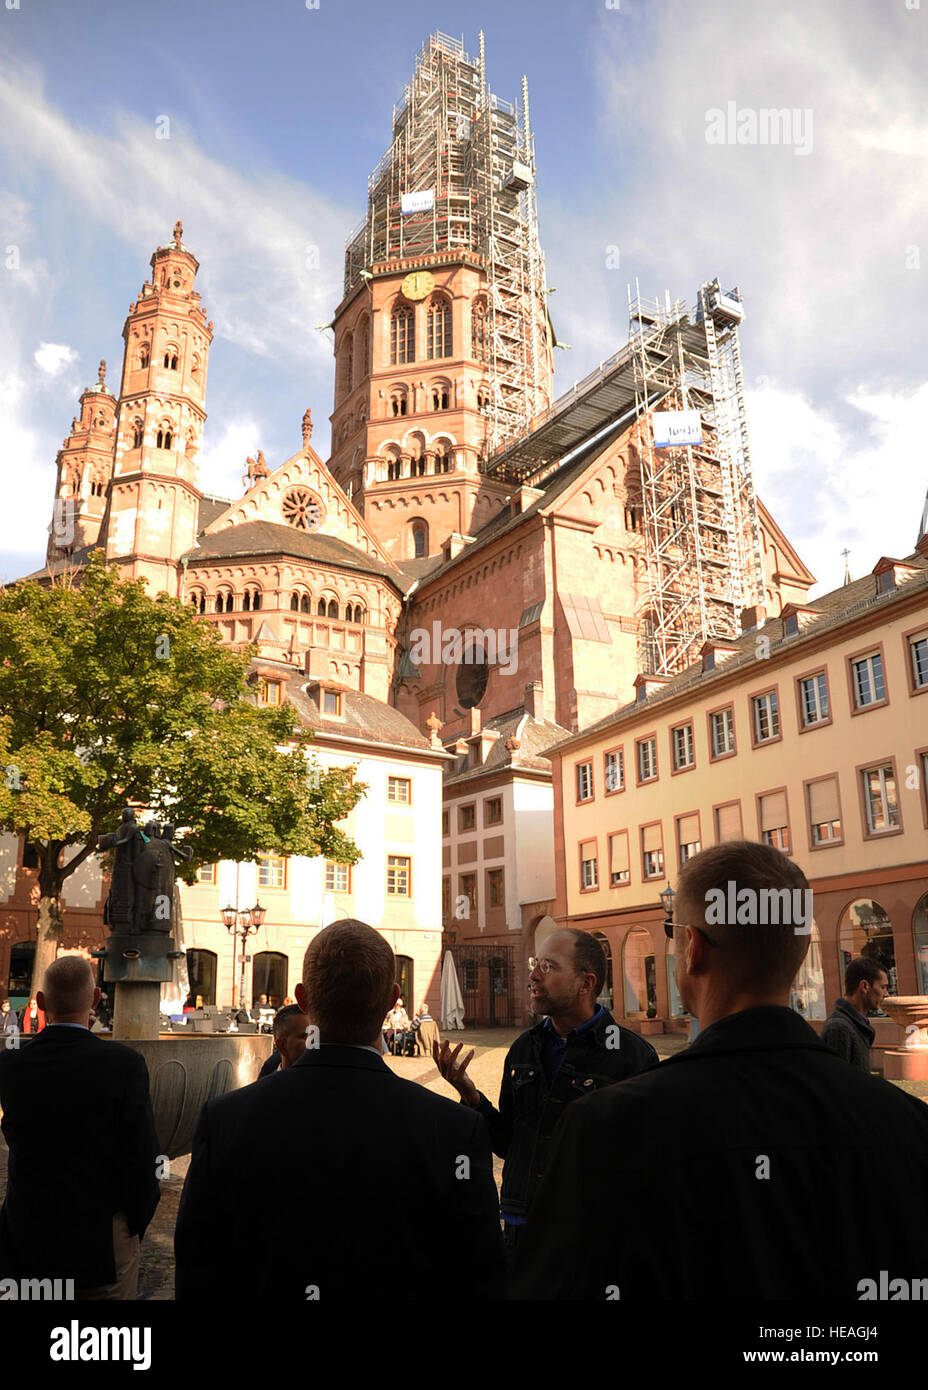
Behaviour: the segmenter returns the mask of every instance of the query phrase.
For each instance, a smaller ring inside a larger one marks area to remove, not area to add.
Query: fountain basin
[[[889,1080],[928,1080],[928,996],[892,996],[884,998],[882,1008],[899,1027],[902,1034],[899,1047],[884,1053],[884,1077]]]
[[[172,1159],[190,1152],[201,1110],[209,1100],[252,1083],[272,1050],[273,1041],[270,1035],[212,1034],[187,1035],[171,1033],[155,1039],[122,1038],[117,1040],[139,1052],[145,1059],[149,1074],[151,1095],[160,1153]]]

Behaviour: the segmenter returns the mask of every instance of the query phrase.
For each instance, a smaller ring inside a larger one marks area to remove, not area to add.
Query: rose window
[[[295,528],[308,531],[318,528],[322,520],[322,508],[317,498],[307,488],[295,488],[286,494],[282,503],[282,510],[285,521]]]

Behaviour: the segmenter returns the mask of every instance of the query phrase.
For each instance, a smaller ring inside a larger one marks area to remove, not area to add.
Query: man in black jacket
[[[507,1250],[514,1251],[546,1165],[554,1133],[567,1107],[595,1090],[644,1071],[659,1062],[654,1048],[637,1034],[617,1024],[609,1012],[595,1003],[605,983],[606,958],[593,935],[578,928],[554,932],[543,944],[543,957],[530,960],[529,991],[532,1011],[540,1020],[513,1043],[504,1062],[498,1111],[465,1074],[473,1049],[458,1063],[462,1043],[452,1051],[448,1042],[433,1045],[433,1055],[442,1076],[459,1091],[461,1100],[484,1116],[494,1152],[504,1159],[501,1200]]]
[[[837,999],[835,1008],[824,1024],[821,1035],[822,1041],[845,1060],[866,1072],[870,1072],[870,1050],[876,1033],[866,1015],[879,1009],[889,989],[888,975],[877,959],[858,957],[849,961],[845,973],[845,997]]]
[[[177,1299],[315,1300],[446,1299],[449,1267],[463,1296],[473,1300],[503,1297],[503,1255],[490,1153],[484,1126],[476,1115],[391,1072],[380,1052],[381,1023],[399,996],[394,955],[382,936],[364,923],[350,919],[333,923],[314,936],[304,956],[303,982],[296,987],[297,1003],[318,1031],[294,1065],[207,1104],[202,1112],[178,1215],[175,1238]],[[260,1230],[274,1233],[274,1258],[241,1271],[241,1232]]]
[[[886,1270],[890,1278],[923,1278],[928,1237],[928,1106],[888,1083],[846,1066],[786,1004],[790,986],[807,951],[811,924],[807,881],[798,866],[772,847],[742,841],[719,844],[689,859],[680,874],[673,931],[676,980],[684,1006],[700,1019],[700,1033],[690,1047],[646,1073],[584,1100],[567,1115],[518,1252],[511,1296],[526,1299],[859,1299]],[[784,914],[784,895],[805,904],[800,913]],[[738,902],[737,915],[719,905]]]
[[[77,956],[58,959],[48,967],[37,1000],[46,1017],[46,1028],[20,1049],[0,1052],[0,1100],[3,1132],[10,1150],[6,1198],[0,1216],[0,1271],[5,1277],[74,1279],[77,1298],[126,1300],[136,1297],[140,1241],[158,1205],[157,1146],[145,1060],[130,1047],[94,1036],[89,1030],[90,1015],[100,996],[89,962]]]

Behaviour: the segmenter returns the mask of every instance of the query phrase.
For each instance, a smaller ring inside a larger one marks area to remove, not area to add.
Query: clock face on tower
[[[408,299],[414,301],[422,300],[433,290],[435,282],[432,273],[427,271],[413,271],[405,277],[401,286],[401,293]]]

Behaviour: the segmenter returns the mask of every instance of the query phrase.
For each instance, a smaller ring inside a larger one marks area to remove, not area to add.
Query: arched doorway
[[[606,959],[606,970],[603,988],[596,1002],[611,1013],[613,1009],[613,962],[610,942],[604,934],[599,932],[592,932],[592,936],[600,944]]]
[[[914,946],[918,992],[923,995],[928,994],[928,893],[926,893],[917,904],[913,918]]]
[[[558,929],[557,924],[553,918],[546,915],[541,918],[535,927],[534,938],[534,956],[541,956],[544,942]]]
[[[216,1005],[217,954],[205,949],[191,948],[186,951],[186,960],[190,989],[187,1004],[195,1006],[199,997],[203,1004]]]
[[[790,1007],[806,1019],[824,1020],[828,1014],[825,992],[821,938],[817,925],[813,924],[810,939],[809,949],[791,988],[789,1001]]]
[[[877,901],[866,899],[859,899],[851,903],[842,914],[838,937],[840,983],[843,991],[845,970],[850,959],[859,956],[875,959],[887,973],[889,980],[889,994],[894,995],[898,992],[893,929],[889,916]]]
[[[6,994],[14,1011],[19,1010],[29,1003],[36,945],[35,941],[13,943],[10,949],[9,969]]]
[[[650,932],[643,928],[632,928],[627,934],[623,947],[623,970],[625,1018],[636,1019],[655,1016],[657,1007],[656,978],[656,964]],[[655,1013],[649,1014],[651,1008]]]
[[[412,1019],[419,1002],[414,999],[414,963],[412,958],[404,955],[396,955],[396,980],[400,987],[400,995],[407,1013]]]
[[[665,956],[669,1009],[671,1018],[683,1018],[687,1016],[687,1010],[684,1008],[675,977],[675,943],[674,939],[668,939],[666,947]]]
[[[262,994],[267,995],[269,1005],[276,1009],[280,1007],[287,996],[288,972],[289,962],[287,956],[278,952],[265,951],[255,954],[253,961],[252,984],[252,1006],[254,1007]]]

